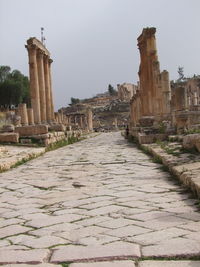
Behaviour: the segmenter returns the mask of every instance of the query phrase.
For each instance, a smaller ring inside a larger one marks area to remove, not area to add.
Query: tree
[[[179,76],[178,81],[183,81],[184,77],[184,67],[180,67],[179,65],[178,70],[178,72]]]
[[[0,105],[6,107],[11,107],[12,105],[16,106],[20,103],[27,103],[29,107],[30,105],[29,83],[28,77],[24,76],[19,70],[13,70],[11,73],[11,68],[8,66],[0,66]]]
[[[111,84],[109,84],[108,87],[108,91],[111,96],[116,95],[117,95],[117,92]]]
[[[4,82],[7,78],[10,73],[11,68],[8,66],[0,66],[0,83]]]
[[[80,102],[80,99],[71,97],[71,105],[74,105]]]

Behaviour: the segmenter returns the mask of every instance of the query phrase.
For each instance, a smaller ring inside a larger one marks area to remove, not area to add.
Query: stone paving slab
[[[34,264],[41,263],[48,259],[49,253],[49,251],[47,250],[42,250],[37,249],[33,250],[26,251],[22,250],[0,250],[0,264],[13,263],[29,263]]]
[[[39,148],[20,146],[9,146],[5,145],[5,146],[0,147],[0,156],[1,161],[0,162],[0,170],[3,171],[10,169],[13,166],[18,162],[22,160],[23,160],[38,156],[44,153],[45,152],[45,148]]]
[[[40,267],[54,267],[58,266],[57,267],[61,265],[57,265],[48,263],[43,263],[41,264],[34,265],[32,264],[7,264],[2,266],[7,267],[31,267],[35,266]]]
[[[197,200],[190,195],[185,189],[174,181],[168,172],[163,172],[160,164],[153,163],[149,157],[121,137],[119,133],[103,133],[93,138],[46,153],[40,157],[0,175],[0,261],[8,264],[17,262],[29,264],[33,261],[39,263],[48,262],[79,261],[83,262],[89,259],[89,263],[108,260],[109,264],[114,261],[122,261],[146,256],[162,257],[191,256],[198,256],[200,252],[199,238],[200,234],[200,229],[199,225],[200,217]]]
[[[164,261],[166,260],[160,261],[150,261],[146,260],[148,261],[139,262],[139,263],[138,267],[199,267],[200,265],[200,261],[183,261],[185,260],[181,261]]]
[[[68,266],[71,267],[135,267],[135,263],[132,261],[113,261],[111,262],[101,262],[87,263],[89,262],[85,263],[73,263]]]
[[[52,256],[50,262],[54,263],[65,262],[71,262],[95,260],[103,260],[110,259],[110,260],[118,258],[119,259],[133,258],[137,258],[141,256],[140,251],[140,249],[138,245],[129,243],[121,242],[115,242],[117,243],[112,243],[107,245],[99,246],[86,246],[88,247],[81,246],[72,246],[72,245],[60,248],[54,251]]]

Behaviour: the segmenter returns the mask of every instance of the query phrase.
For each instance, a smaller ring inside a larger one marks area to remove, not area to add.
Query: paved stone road
[[[152,162],[149,157],[144,154],[132,145],[126,143],[119,133],[104,133],[93,138],[47,153],[43,156],[17,168],[0,175],[0,264],[23,263],[47,263],[58,264],[62,262],[109,261],[96,263],[72,263],[69,267],[115,267],[119,266],[134,267],[134,259],[142,257],[155,257],[194,256],[200,254],[200,214],[197,209],[197,201],[181,188],[169,174],[161,170],[160,165]],[[140,267],[152,266],[200,266],[200,262],[183,262],[179,265],[177,262],[164,265],[164,261],[155,263],[146,261],[139,264]],[[55,266],[49,264],[37,266]]]

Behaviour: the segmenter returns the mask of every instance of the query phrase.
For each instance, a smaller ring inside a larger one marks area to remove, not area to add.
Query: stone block
[[[136,258],[141,256],[140,251],[139,245],[123,242],[117,242],[111,244],[99,246],[89,246],[85,247],[83,246],[79,246],[69,245],[65,247],[61,247],[53,252],[53,254],[51,260],[52,263],[68,262],[91,260],[100,260],[117,259],[123,259],[127,258],[134,257]]]
[[[159,140],[160,141],[166,140],[167,136],[166,134],[148,134],[138,133],[138,140],[140,144],[150,144],[155,142]]]
[[[189,149],[196,148],[200,153],[200,134],[190,134],[183,137],[183,146],[185,149]]]
[[[187,260],[183,261],[184,260],[176,261],[164,261],[166,260],[158,261],[147,260],[139,263],[139,267],[199,267],[200,265],[200,261],[191,261]]]
[[[11,250],[1,250],[0,253],[0,264],[7,264],[24,263],[28,263],[35,264],[44,262],[45,258],[46,260],[49,254],[49,251],[45,249],[36,249],[34,250]]]
[[[16,133],[19,133],[20,138],[22,136],[30,136],[35,135],[44,134],[48,133],[48,126],[46,125],[35,125],[33,126],[24,126],[16,127],[15,130]]]
[[[85,263],[74,263],[70,264],[70,267],[135,267],[135,265],[133,261],[127,260],[125,261],[114,261],[110,262],[106,261],[101,262]]]
[[[17,133],[11,133],[7,132],[9,133],[0,133],[0,142],[5,143],[18,143],[19,141],[19,134]]]
[[[2,130],[2,132],[14,132],[15,128],[14,125],[10,124],[11,125],[3,125]]]
[[[51,125],[49,128],[50,131],[57,131],[55,132],[61,131],[65,131],[66,130],[66,126],[62,124],[54,124],[56,125]]]

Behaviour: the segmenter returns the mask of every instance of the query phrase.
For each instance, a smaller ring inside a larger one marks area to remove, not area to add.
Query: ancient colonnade
[[[50,57],[50,53],[46,48],[40,41],[35,38],[31,38],[27,40],[26,47],[28,51],[29,61],[30,86],[31,102],[31,106],[33,110],[34,124],[41,124],[51,123],[55,121],[54,112],[54,108],[52,92],[51,68],[51,63],[54,61]]]

